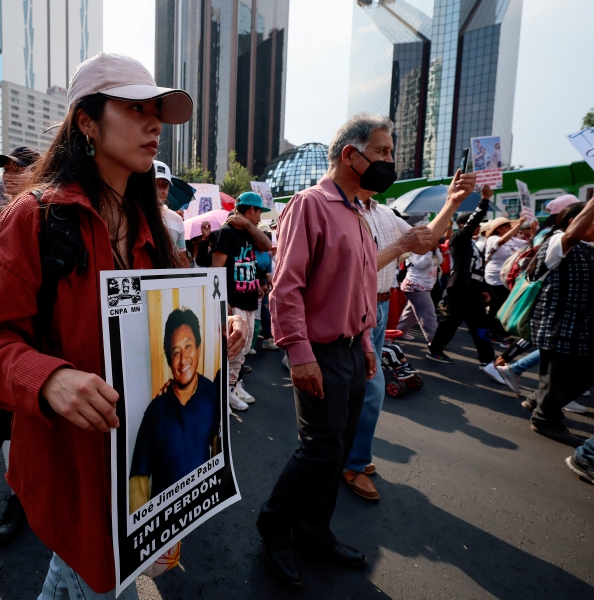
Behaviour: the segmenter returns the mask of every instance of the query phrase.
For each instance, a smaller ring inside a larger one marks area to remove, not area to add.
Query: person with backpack
[[[49,148],[34,167],[25,192],[0,214],[0,396],[2,407],[14,411],[8,483],[20,497],[32,530],[54,552],[39,600],[61,597],[114,600],[115,572],[110,519],[110,430],[120,425],[115,409],[119,394],[104,381],[100,307],[99,273],[104,270],[178,267],[178,261],[161,216],[152,165],[163,123],[183,123],[190,118],[193,108],[192,98],[182,90],[158,88],[145,66],[130,57],[102,52],[77,66],[68,90],[68,112]],[[246,339],[242,322],[230,323],[229,354],[236,354]],[[118,597],[138,599],[135,585],[131,585]]]
[[[504,339],[508,336],[496,317],[498,311],[509,295],[509,291],[500,279],[500,272],[504,262],[520,248],[526,244],[522,241],[518,241],[515,237],[519,232],[526,219],[522,216],[514,225],[508,218],[500,217],[490,222],[486,230],[485,263],[485,280],[490,297],[489,308],[490,329],[493,340],[505,346],[509,345]]]
[[[571,433],[564,424],[563,408],[590,388],[594,383],[594,372],[591,367],[594,356],[594,248],[591,244],[594,240],[594,198],[587,203],[573,203],[566,206],[557,216],[555,225],[540,247],[533,264],[526,270],[532,280],[544,279],[541,290],[535,302],[530,323],[532,342],[540,350],[539,387],[535,399],[528,408],[532,408],[531,429],[535,432],[559,442],[575,447],[583,443],[584,439]]]
[[[484,368],[491,364],[495,356],[493,348],[490,343],[489,324],[485,306],[490,300],[484,280],[484,263],[483,256],[476,246],[473,237],[479,233],[480,224],[487,212],[493,192],[489,186],[485,185],[482,191],[482,197],[474,212],[461,214],[457,220],[458,230],[451,238],[450,244],[453,266],[447,290],[448,294],[447,315],[438,327],[425,358],[447,364],[453,364],[453,360],[444,353],[445,346],[451,341],[460,325],[465,321],[472,336],[478,355],[480,366]]]

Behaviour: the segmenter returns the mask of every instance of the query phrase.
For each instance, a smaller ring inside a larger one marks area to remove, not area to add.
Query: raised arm
[[[526,216],[522,216],[517,224],[502,236],[498,240],[498,246],[500,247],[517,235],[526,220]]]
[[[428,226],[431,230],[432,234],[430,249],[438,244],[453,216],[458,210],[463,201],[472,193],[476,185],[476,173],[466,173],[462,174],[458,169],[449,187],[446,202],[443,208]]]
[[[562,239],[563,253],[565,254],[574,246],[578,243],[583,240],[589,241],[592,236],[594,225],[594,197],[588,201],[585,207],[571,222],[564,234]]]

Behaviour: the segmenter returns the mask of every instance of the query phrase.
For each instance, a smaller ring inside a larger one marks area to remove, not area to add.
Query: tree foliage
[[[582,129],[584,129],[594,127],[594,108],[592,108],[584,117],[582,123]]]
[[[178,171],[176,176],[178,177],[187,183],[212,183],[213,179],[210,172],[202,167],[200,159],[198,159],[194,167],[182,166]]]
[[[250,174],[249,170],[238,162],[236,153],[234,150],[229,153],[229,168],[220,184],[219,182],[220,191],[236,198],[242,193],[251,190],[250,181],[254,181],[258,178]]]

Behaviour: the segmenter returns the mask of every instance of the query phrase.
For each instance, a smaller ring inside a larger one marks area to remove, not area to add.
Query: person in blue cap
[[[253,192],[245,192],[237,198],[235,208],[224,225],[217,232],[213,232],[212,267],[225,267],[227,274],[227,295],[230,315],[239,315],[248,322],[248,337],[243,351],[235,358],[229,361],[229,405],[236,410],[246,410],[255,400],[243,387],[242,383],[238,381],[238,376],[246,354],[250,350],[254,331],[254,314],[258,307],[259,283],[257,275],[255,250],[270,251],[272,246],[269,237],[257,228],[262,213],[271,211],[264,204],[260,195]]]

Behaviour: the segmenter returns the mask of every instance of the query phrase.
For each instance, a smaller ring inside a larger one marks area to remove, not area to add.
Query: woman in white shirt
[[[496,317],[498,311],[509,295],[509,291],[500,279],[500,271],[505,261],[521,247],[525,245],[525,240],[515,240],[515,238],[527,218],[522,217],[514,226],[508,218],[500,217],[491,222],[486,232],[485,263],[485,281],[487,285],[487,290],[491,298],[489,305],[489,312],[491,319],[491,335],[498,343],[503,343],[506,334]]]
[[[437,318],[433,301],[431,297],[431,291],[436,283],[438,268],[443,261],[440,249],[436,246],[433,250],[423,255],[413,254],[407,259],[407,274],[400,287],[407,297],[408,302],[401,316],[397,329],[403,332],[403,339],[414,339],[408,333],[412,326],[418,323],[428,343],[432,342],[437,326]]]

